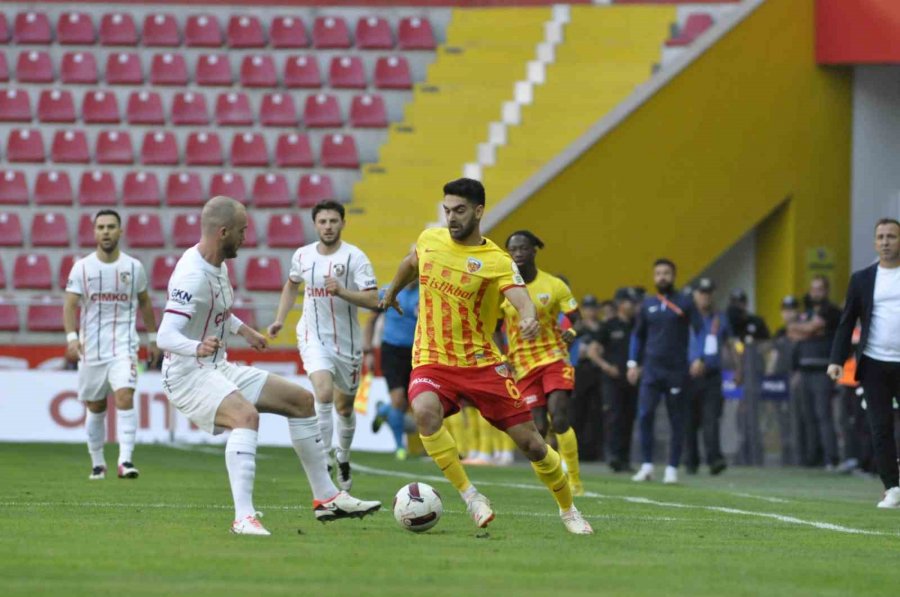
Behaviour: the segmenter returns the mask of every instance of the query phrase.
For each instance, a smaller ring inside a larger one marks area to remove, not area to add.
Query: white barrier
[[[84,421],[86,408],[77,400],[77,372],[63,372],[31,371],[0,371],[0,441],[81,443],[85,441]],[[196,444],[220,444],[225,442],[225,435],[212,436],[195,428],[170,406],[162,390],[161,375],[157,372],[145,372],[139,376],[135,397],[138,422],[137,443],[169,443],[174,435],[175,441]],[[379,401],[390,401],[384,378],[375,378],[371,384],[367,413],[357,413],[357,424],[353,448],[367,451],[388,452],[394,449],[392,437],[386,428],[377,435],[371,433],[371,422],[374,417],[375,404]],[[290,446],[287,424],[283,417],[263,414],[260,419],[260,445]],[[116,441],[116,416],[107,416],[107,440],[112,442]],[[311,390],[307,377],[295,376],[287,378]],[[174,411],[174,434],[169,429],[170,411]],[[110,400],[109,414],[114,411],[114,403]]]

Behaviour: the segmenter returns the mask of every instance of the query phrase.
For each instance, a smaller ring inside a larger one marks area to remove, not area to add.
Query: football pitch
[[[4,595],[410,595],[540,595],[550,597],[577,595],[817,595],[896,595],[900,581],[900,512],[875,509],[882,488],[878,480],[791,469],[729,469],[722,477],[682,477],[682,485],[636,484],[596,466],[586,467],[584,479],[588,495],[575,501],[594,527],[594,536],[571,536],[564,530],[551,497],[526,466],[468,469],[474,482],[492,501],[497,517],[485,534],[476,531],[460,499],[429,460],[396,461],[389,455],[355,453],[354,495],[384,501],[385,509],[365,520],[343,520],[324,525],[313,520],[310,492],[291,449],[261,448],[257,469],[255,502],[272,537],[239,537],[227,533],[233,514],[221,446],[187,450],[162,446],[138,446],[135,459],[143,474],[138,480],[88,481],[89,459],[83,445],[0,444],[0,593]],[[445,515],[432,531],[418,535],[399,529],[389,508],[394,493],[412,479],[432,484],[444,497]],[[107,446],[108,464],[114,464],[115,446]]]

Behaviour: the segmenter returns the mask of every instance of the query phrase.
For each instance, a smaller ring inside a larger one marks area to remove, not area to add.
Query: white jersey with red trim
[[[80,316],[79,335],[83,350],[83,361],[87,364],[100,364],[119,358],[130,358],[137,353],[139,342],[136,326],[138,311],[138,294],[147,290],[148,283],[146,273],[141,262],[120,251],[118,259],[111,263],[104,263],[93,253],[75,262],[67,280],[66,292],[80,295],[81,312]]]
[[[318,252],[319,241],[297,249],[292,258],[289,277],[292,282],[305,285],[301,318],[296,326],[299,345],[318,343],[338,355],[353,356],[361,353],[363,339],[357,315],[358,309],[355,305],[326,293],[324,280],[329,276],[337,278],[345,288],[356,291],[377,290],[377,284],[372,266],[364,252],[352,244],[343,241],[336,252],[324,256]]]

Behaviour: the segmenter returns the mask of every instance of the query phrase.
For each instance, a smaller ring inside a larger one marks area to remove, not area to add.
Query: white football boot
[[[894,487],[885,491],[883,498],[877,505],[878,508],[889,509],[896,508],[900,508],[900,487]]]
[[[560,515],[565,526],[568,532],[579,535],[586,535],[593,534],[593,530],[590,524],[583,517],[573,504],[567,511],[560,510]]]
[[[362,518],[367,515],[372,514],[380,509],[382,504],[378,501],[364,501],[353,497],[345,491],[340,491],[335,497],[324,501],[314,500],[313,506],[316,519],[322,522],[327,522],[343,518]]]
[[[107,467],[104,465],[100,466],[94,466],[90,475],[89,476],[89,480],[101,480],[105,479],[107,471]]]
[[[633,476],[631,480],[637,482],[642,482],[651,481],[653,477],[654,468],[652,463],[643,463],[637,473]]]
[[[234,521],[231,527],[231,533],[241,535],[268,536],[272,534],[263,527],[257,518],[263,516],[258,512],[254,515],[249,515],[242,519]]]
[[[670,466],[666,466],[664,473],[663,484],[678,484],[678,471],[676,467]]]
[[[486,528],[489,523],[494,519],[494,513],[491,507],[490,501],[482,494],[476,493],[472,498],[467,501],[467,510],[478,528]]]

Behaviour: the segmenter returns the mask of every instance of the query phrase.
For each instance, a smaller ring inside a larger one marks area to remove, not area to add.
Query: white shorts
[[[168,399],[180,412],[201,429],[213,434],[222,433],[224,429],[215,425],[215,417],[221,403],[227,396],[238,390],[250,404],[256,404],[269,375],[267,371],[247,366],[232,364],[226,361],[215,367],[196,368],[184,373],[175,372],[165,365],[163,369],[163,387]]]
[[[98,364],[86,364],[79,361],[78,368],[78,399],[85,402],[104,401],[110,393],[123,388],[135,389],[137,377],[137,356],[130,356]]]
[[[355,396],[360,382],[360,374],[362,362],[361,355],[353,356],[339,355],[319,343],[299,343],[300,355],[307,375],[319,371],[328,371],[332,374],[334,387],[346,395]]]

